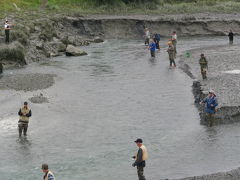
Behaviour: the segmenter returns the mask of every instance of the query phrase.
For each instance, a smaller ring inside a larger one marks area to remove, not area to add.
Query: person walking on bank
[[[205,56],[203,55],[205,54],[201,54],[201,57],[199,61],[201,72],[201,73],[203,80],[206,79],[207,79],[207,74],[208,66],[208,62]]]
[[[177,46],[176,48],[177,44],[177,36],[176,31],[173,31],[171,38],[172,43],[174,48],[175,53],[175,57],[176,59],[177,50]]]
[[[55,180],[54,174],[49,170],[48,165],[49,164],[42,164],[42,170],[44,174],[43,179],[44,180]]]
[[[152,38],[150,41],[150,43],[149,48],[151,56],[151,57],[155,58],[156,44],[153,40]]]
[[[24,132],[24,136],[27,136],[27,132],[28,128],[29,119],[32,115],[31,109],[29,109],[28,104],[27,102],[24,102],[24,106],[19,110],[18,114],[20,117],[19,122],[18,120],[19,136],[20,138],[22,135],[22,131]]]
[[[230,28],[230,30],[228,35],[229,39],[229,44],[232,45],[233,44],[234,34]]]
[[[148,158],[148,154],[147,149],[143,144],[143,140],[141,139],[137,139],[135,142],[138,148],[139,148],[137,153],[135,157],[134,155],[133,157],[135,160],[135,161],[132,165],[133,167],[137,166],[137,171],[139,180],[146,180],[145,176],[144,175],[144,169],[146,165],[146,162],[145,162]]]
[[[8,21],[7,19],[5,22],[4,28],[5,30],[5,43],[9,43],[10,41],[10,34],[11,26]]]
[[[148,46],[149,45],[149,41],[151,37],[150,30],[149,32],[148,28],[145,28],[145,36],[144,34],[145,40],[145,45]]]
[[[206,114],[206,119],[208,123],[208,126],[212,127],[213,126],[214,116],[216,112],[216,108],[218,105],[217,99],[215,94],[213,90],[210,90],[208,96],[199,104],[205,104],[205,110],[204,110]]]
[[[171,41],[169,42],[168,43],[169,46],[167,51],[169,55],[170,65],[171,68],[173,66],[176,67],[175,58],[175,52],[174,47]]]

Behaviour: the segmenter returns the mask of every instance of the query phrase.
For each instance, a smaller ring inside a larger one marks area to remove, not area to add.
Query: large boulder
[[[58,40],[51,42],[49,43],[53,49],[57,51],[58,52],[65,52],[66,50],[66,45],[60,41],[56,41]]]
[[[85,40],[84,39],[84,38],[78,35],[73,36],[71,35],[65,35],[67,36],[63,36],[62,41],[64,44],[68,45],[70,44],[76,46],[87,46],[91,43],[89,41]]]
[[[95,37],[93,41],[93,42],[97,43],[101,43],[105,41],[103,39],[99,37]]]
[[[87,53],[79,48],[76,47],[72,45],[68,45],[66,51],[66,56],[80,56],[87,55]]]

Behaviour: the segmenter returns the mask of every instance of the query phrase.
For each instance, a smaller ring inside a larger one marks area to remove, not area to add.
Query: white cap
[[[215,93],[213,89],[210,89],[209,92],[210,93],[214,94]]]

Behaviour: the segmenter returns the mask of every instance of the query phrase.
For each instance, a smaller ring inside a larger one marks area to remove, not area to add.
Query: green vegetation
[[[240,0],[0,0],[0,15],[6,15],[7,12],[12,11],[16,11],[16,6],[15,8],[14,3],[22,10],[38,10],[43,3],[45,11],[50,12],[70,13],[89,14],[150,14],[164,14],[187,13],[210,12],[219,12],[224,13],[239,12],[240,6]],[[46,2],[46,4],[41,2]]]
[[[18,62],[20,64],[25,65],[26,63],[25,58],[24,51],[23,49],[18,47],[13,47],[15,48],[1,48],[0,51],[0,61],[9,61]]]

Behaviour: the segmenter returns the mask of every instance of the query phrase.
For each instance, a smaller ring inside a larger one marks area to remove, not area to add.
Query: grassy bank
[[[109,0],[49,0],[45,10],[48,12],[68,13],[93,14],[167,14],[190,13],[208,12],[225,13],[238,13],[240,8],[240,0],[149,0],[154,2],[139,3],[138,1],[143,2],[143,0],[131,0],[135,2],[125,3],[130,0],[126,0]],[[39,10],[40,4],[40,0],[0,0],[0,15],[3,16],[11,12],[17,11],[14,5],[15,4],[23,11],[35,10]],[[94,1],[98,1],[97,3]]]

